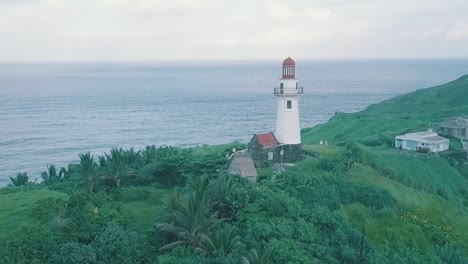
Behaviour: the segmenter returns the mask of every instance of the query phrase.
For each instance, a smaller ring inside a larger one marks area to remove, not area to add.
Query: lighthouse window
[[[291,100],[288,100],[287,103],[287,109],[291,109],[292,108],[292,104]]]

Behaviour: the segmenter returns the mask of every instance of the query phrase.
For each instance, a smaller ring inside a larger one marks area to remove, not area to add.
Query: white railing
[[[274,93],[275,95],[286,94],[303,94],[303,87],[291,88],[287,88],[275,87],[274,89]]]

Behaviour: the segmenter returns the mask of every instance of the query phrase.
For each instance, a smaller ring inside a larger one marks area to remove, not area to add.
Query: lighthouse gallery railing
[[[274,93],[275,95],[280,94],[303,94],[303,87],[290,88],[286,88],[276,87],[274,89]]]

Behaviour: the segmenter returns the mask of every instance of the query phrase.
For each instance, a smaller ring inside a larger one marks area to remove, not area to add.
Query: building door
[[[414,141],[408,140],[406,143],[406,145],[407,149],[412,150],[416,151],[415,150],[417,149],[417,145],[418,145],[416,141]]]

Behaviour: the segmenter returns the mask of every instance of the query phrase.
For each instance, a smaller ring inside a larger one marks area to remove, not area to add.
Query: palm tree
[[[232,214],[232,207],[229,201],[232,191],[235,185],[235,176],[229,175],[221,174],[218,178],[212,181],[209,186],[210,198],[209,202],[211,210],[217,212],[219,217],[230,217]]]
[[[101,168],[106,167],[107,163],[106,158],[105,156],[100,156],[98,157],[99,165]]]
[[[166,209],[169,213],[169,221],[156,225],[162,231],[167,232],[177,237],[177,241],[168,244],[160,248],[161,251],[169,249],[181,245],[189,245],[198,250],[206,251],[204,243],[207,243],[209,234],[222,222],[228,219],[223,218],[218,220],[214,215],[210,215],[209,205],[207,205],[206,192],[208,185],[208,179],[205,177],[200,177],[193,180],[189,186],[191,189],[189,195],[184,197],[177,193],[173,195],[168,199],[164,201]]]
[[[156,160],[158,151],[154,144],[150,146],[146,146],[145,150],[142,151],[141,154],[144,164],[146,165]]]
[[[19,186],[25,185],[27,184],[29,179],[26,172],[22,173],[18,173],[15,178],[11,177],[10,178],[10,179],[13,185],[14,186],[18,187]]]
[[[62,180],[66,180],[70,178],[72,170],[72,167],[70,163],[68,166],[68,169],[64,167],[61,167],[60,171],[59,172],[59,178]]]
[[[243,264],[267,264],[272,263],[271,251],[269,250],[265,251],[263,255],[259,255],[257,251],[254,249],[252,250],[251,250],[247,256],[248,257],[243,257]]]
[[[60,173],[58,175],[54,165],[49,165],[51,166],[47,166],[47,171],[42,172],[41,175],[41,176],[43,180],[46,184],[53,183],[62,180]]]
[[[205,238],[201,244],[201,249],[206,253],[211,256],[229,256],[236,252],[242,250],[244,246],[239,236],[235,227],[231,226],[216,231]]]
[[[119,187],[122,180],[129,176],[135,176],[136,169],[140,160],[140,151],[136,151],[132,148],[128,150],[124,150],[121,148],[114,148],[110,150],[110,154],[105,153],[105,158],[101,156],[99,160],[102,168],[106,168],[104,170],[107,175],[107,179],[111,180],[113,186]]]
[[[188,187],[194,192],[195,196],[195,197],[200,203],[203,202],[207,202],[204,200],[207,192],[210,185],[209,179],[205,176],[201,176],[203,177],[194,177],[188,181]]]
[[[89,153],[91,152],[87,152],[79,155],[80,159],[81,174],[83,181],[85,184],[90,195],[91,193],[92,195],[96,180],[97,175],[96,173],[97,169],[97,165],[94,160],[94,156]]]
[[[141,151],[135,151],[133,147],[129,149],[128,148],[125,152],[124,150],[124,155],[126,164],[131,165],[139,165],[136,163],[139,163],[141,156],[140,157]]]

